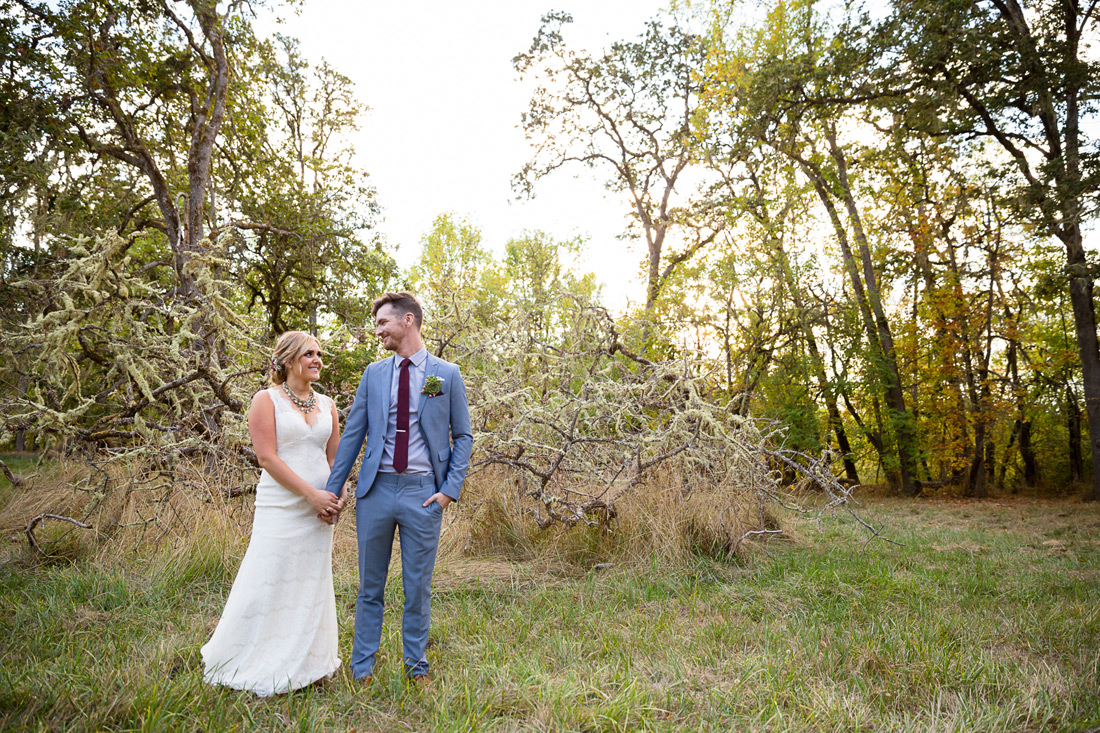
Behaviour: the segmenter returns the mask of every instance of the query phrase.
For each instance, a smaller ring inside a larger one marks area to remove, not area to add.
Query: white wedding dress
[[[321,521],[306,500],[279,484],[264,470],[257,485],[254,519],[250,541],[215,631],[201,652],[205,667],[204,681],[253,692],[264,697],[304,687],[333,673],[339,667],[336,614],[331,561],[334,527]],[[331,433],[331,400],[319,393],[311,427],[302,414],[274,387],[267,391],[275,406],[277,455],[300,477],[316,488],[323,488],[330,472],[325,448]]]

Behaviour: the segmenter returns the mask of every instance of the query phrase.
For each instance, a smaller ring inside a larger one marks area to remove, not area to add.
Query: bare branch
[[[82,529],[92,529],[92,527],[78,520],[68,517],[50,513],[43,513],[32,518],[24,530],[26,536],[30,545],[41,555],[49,557],[48,553],[43,550],[38,543],[35,537],[34,532],[37,526],[45,519],[51,519],[65,521],[70,523]]]
[[[24,480],[14,474],[3,460],[0,460],[0,470],[10,483],[14,486],[20,486],[24,484]]]

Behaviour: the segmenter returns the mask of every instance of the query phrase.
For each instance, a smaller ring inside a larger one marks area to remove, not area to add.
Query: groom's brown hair
[[[413,315],[417,329],[421,329],[423,318],[423,311],[420,303],[412,293],[405,291],[399,292],[387,292],[372,302],[372,316],[376,317],[379,309],[385,305],[390,304],[396,312],[402,315],[409,313]]]

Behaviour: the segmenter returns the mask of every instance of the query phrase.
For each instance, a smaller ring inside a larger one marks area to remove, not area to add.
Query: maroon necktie
[[[406,358],[401,363],[401,369],[398,389],[395,444],[393,465],[395,472],[400,473],[408,467],[408,443],[410,388],[409,377],[409,367],[412,362]]]

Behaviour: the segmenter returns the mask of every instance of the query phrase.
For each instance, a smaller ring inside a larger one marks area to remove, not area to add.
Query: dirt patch
[[[1051,554],[1064,554],[1069,552],[1069,550],[1065,543],[1059,540],[1048,540],[1041,543]]]
[[[514,563],[495,559],[449,561],[437,569],[433,577],[433,585],[437,588],[457,588],[484,585],[507,585],[523,576]]]
[[[78,606],[71,615],[65,617],[62,623],[66,630],[71,632],[94,627],[109,622],[115,617],[111,612],[95,610],[86,606]]]

